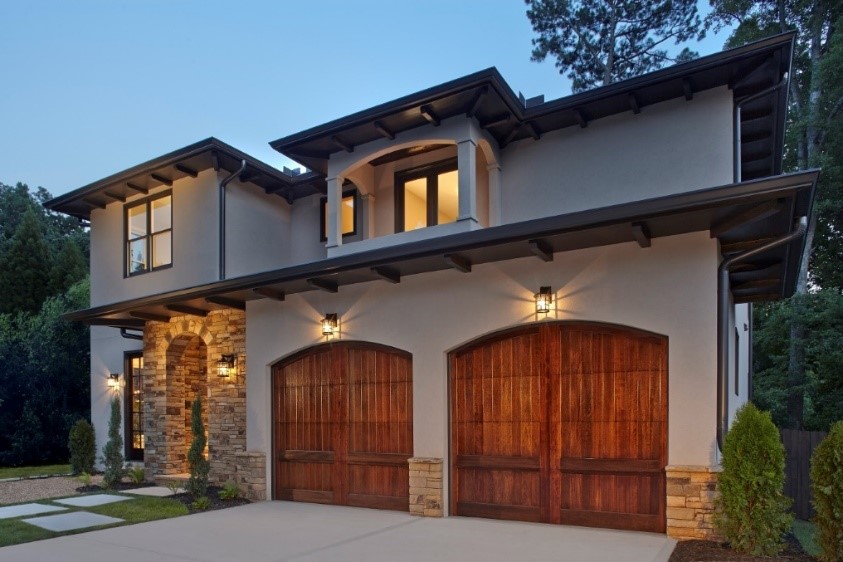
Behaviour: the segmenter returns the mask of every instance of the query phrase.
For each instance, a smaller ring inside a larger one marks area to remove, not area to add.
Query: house
[[[793,294],[818,171],[782,174],[783,137],[794,34],[785,34],[597,89],[548,102],[516,96],[495,68],[485,70],[274,141],[270,146],[307,167],[308,172],[279,171],[211,137],[48,201],[48,208],[91,221],[91,307],[68,315],[91,326],[91,412],[100,442],[105,437],[109,400],[115,393],[123,399],[127,453],[157,477],[186,472],[191,402],[202,395],[212,481],[236,480],[251,497],[395,509],[428,516],[461,515],[665,532],[679,538],[712,536],[710,516],[717,479],[720,441],[736,408],[749,398],[751,304]]]

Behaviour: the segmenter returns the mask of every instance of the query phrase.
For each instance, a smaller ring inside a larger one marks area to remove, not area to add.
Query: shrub
[[[181,485],[179,482],[175,481],[167,481],[166,486],[170,492],[174,495],[178,494],[182,491],[181,489]]]
[[[206,438],[204,428],[201,417],[201,398],[198,394],[192,405],[191,425],[193,436],[191,446],[188,452],[188,468],[190,476],[187,485],[186,491],[196,500],[207,495],[209,467],[209,464],[204,455],[204,451],[206,443]]]
[[[843,420],[832,424],[829,434],[817,447],[812,455],[810,476],[814,508],[816,512],[814,519],[817,529],[817,542],[821,550],[820,560],[831,562],[843,559]]]
[[[78,480],[81,482],[84,487],[90,487],[92,484],[93,478],[91,474],[87,472],[83,472],[77,476]]]
[[[208,496],[201,496],[193,500],[192,507],[197,510],[207,510],[211,506],[211,502]]]
[[[784,546],[783,537],[790,527],[793,518],[788,512],[790,500],[783,495],[785,452],[778,433],[769,413],[760,411],[753,404],[746,404],[738,412],[734,423],[725,438],[722,461],[723,470],[719,478],[719,495],[715,503],[716,508],[714,522],[717,529],[736,551],[759,556],[779,554]]]
[[[130,478],[133,483],[138,485],[144,483],[145,479],[145,472],[143,467],[134,467],[130,469],[129,468],[128,473]]]
[[[229,481],[224,484],[222,488],[219,492],[220,499],[227,500],[232,500],[236,499],[240,496],[241,492],[237,484],[233,481]]]
[[[111,405],[111,413],[108,430],[108,440],[103,448],[103,456],[102,461],[104,465],[103,483],[104,487],[108,489],[112,488],[115,484],[120,482],[124,474],[123,440],[120,433],[121,421],[120,402],[119,398],[115,396],[112,400]]]
[[[96,454],[95,431],[91,424],[86,419],[79,419],[72,427],[69,433],[68,444],[70,455],[70,462],[73,474],[89,473],[93,473]]]

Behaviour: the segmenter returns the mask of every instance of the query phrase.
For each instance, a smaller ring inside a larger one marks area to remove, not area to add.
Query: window
[[[739,369],[740,367],[740,340],[739,331],[736,327],[734,342],[735,342],[734,349],[734,392],[736,396],[739,395],[739,391],[740,373]]]
[[[125,363],[126,397],[124,402],[126,419],[125,427],[127,428],[126,437],[126,457],[131,460],[143,460],[145,440],[143,426],[143,405],[144,401],[143,388],[143,357],[142,352],[126,353]]]
[[[172,193],[168,191],[125,206],[125,229],[126,275],[130,276],[171,266],[172,262]]]
[[[342,232],[343,237],[356,235],[357,231],[357,219],[356,212],[358,193],[356,189],[343,191],[341,210]],[[327,197],[321,198],[320,215],[320,241],[327,241],[328,224],[327,223]]]
[[[395,232],[409,231],[435,225],[456,222],[458,214],[458,175],[456,158],[417,169],[396,173],[395,180],[396,193],[395,200]]]

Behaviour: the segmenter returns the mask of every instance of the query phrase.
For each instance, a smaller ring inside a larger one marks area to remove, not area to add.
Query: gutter
[[[143,333],[139,334],[135,334],[129,333],[126,328],[120,328],[120,334],[122,338],[129,339],[143,341]]]
[[[729,363],[728,359],[729,339],[728,322],[729,324],[730,288],[729,272],[732,266],[752,257],[802,237],[806,231],[808,222],[807,216],[801,216],[792,231],[763,245],[723,260],[718,268],[717,343],[717,443],[718,449],[722,454],[724,438],[729,425],[728,412],[728,404],[729,394],[728,381]]]
[[[226,187],[231,181],[245,170],[247,163],[245,159],[242,159],[239,169],[228,176],[220,183],[219,190],[219,280],[225,280],[225,257],[226,253],[225,236],[226,230],[225,226],[226,216]]]

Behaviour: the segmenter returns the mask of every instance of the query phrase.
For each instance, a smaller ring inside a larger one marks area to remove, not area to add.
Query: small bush
[[[211,506],[211,502],[208,496],[201,496],[197,498],[192,502],[192,507],[197,510],[207,510]]]
[[[182,491],[180,482],[174,481],[167,481],[166,486],[170,492],[174,495],[178,494]]]
[[[76,477],[81,482],[84,487],[91,487],[93,478],[91,474],[87,472],[83,472]]]
[[[209,463],[204,456],[204,451],[206,443],[206,439],[204,427],[201,418],[201,398],[198,394],[192,405],[191,425],[193,436],[191,446],[188,452],[188,468],[190,475],[187,485],[187,492],[196,500],[207,495],[209,467]]]
[[[84,419],[79,419],[72,427],[69,433],[68,444],[72,474],[93,473],[96,454],[95,434],[94,429],[90,423]]]
[[[144,483],[145,479],[145,472],[143,467],[133,467],[127,471],[131,481],[135,484],[139,485]]]
[[[238,498],[242,494],[237,484],[233,481],[229,481],[224,484],[222,488],[219,492],[220,499],[225,500],[233,500]]]
[[[817,529],[816,539],[821,551],[819,558],[825,562],[830,562],[843,560],[843,420],[833,424],[828,435],[817,447],[812,455],[810,472],[813,503],[816,514],[814,519]]]
[[[123,440],[120,431],[121,423],[120,402],[119,398],[115,396],[112,400],[111,405],[111,413],[108,430],[108,440],[103,449],[103,456],[102,461],[104,465],[103,482],[103,486],[108,490],[121,481],[124,474]]]
[[[757,556],[771,556],[780,553],[784,545],[783,536],[791,528],[792,516],[787,512],[791,501],[783,495],[785,452],[778,433],[769,413],[760,411],[753,404],[747,404],[738,411],[735,421],[725,438],[722,461],[723,470],[719,478],[719,495],[715,503],[716,509],[714,521],[716,527],[736,551]]]

